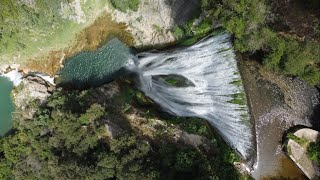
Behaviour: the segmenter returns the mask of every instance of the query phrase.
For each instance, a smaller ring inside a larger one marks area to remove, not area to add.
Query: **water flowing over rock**
[[[237,68],[237,64],[230,40],[228,34],[223,34],[208,38],[190,47],[172,50],[157,52],[146,52],[138,54],[134,63],[126,68],[138,74],[140,82],[140,89],[148,96],[161,106],[165,110],[177,116],[198,117],[208,120],[228,143],[240,153],[247,160],[250,156],[250,152],[254,146],[251,126],[249,121],[247,103],[239,103],[233,99],[241,100],[245,100],[236,96],[244,92],[242,85],[233,82],[241,82],[241,78]]]
[[[197,117],[208,120],[228,143],[242,155],[244,159],[249,159],[254,148],[252,129],[249,119],[245,95],[235,57],[229,35],[223,33],[221,34],[207,38],[190,47],[180,48],[171,50],[144,52],[134,55],[116,39],[110,41],[103,47],[94,52],[86,52],[70,58],[60,72],[60,77],[61,83],[66,85],[70,84],[80,88],[86,85],[97,86],[103,83],[109,82],[117,76],[124,69],[137,75],[141,90],[158,104],[166,111],[177,116],[192,117]]]

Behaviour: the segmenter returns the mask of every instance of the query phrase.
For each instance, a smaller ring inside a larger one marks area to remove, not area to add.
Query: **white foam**
[[[54,79],[54,77],[51,77],[51,76],[39,73],[35,73],[34,75],[41,78],[47,82],[47,83],[51,83],[50,84],[55,86]]]
[[[230,39],[229,34],[222,34],[204,40],[190,47],[173,50],[157,52],[146,52],[138,54],[136,60],[136,64],[129,66],[128,69],[135,72],[139,75],[140,83],[140,89],[148,96],[160,105],[165,110],[177,116],[194,117],[202,118],[207,120],[216,128],[223,138],[245,158],[249,158],[253,149],[253,138],[249,120],[244,120],[243,116],[248,116],[248,107],[244,105],[232,103],[232,95],[239,93],[244,91],[243,87],[232,84],[236,80],[241,80],[237,67],[237,64]],[[158,77],[164,75],[175,75],[183,77],[193,84],[193,86],[181,87],[170,86]]]
[[[13,70],[5,74],[0,75],[7,78],[11,81],[12,81],[14,86],[18,86],[21,82],[22,81],[22,77],[23,77],[21,73],[20,74],[16,68],[15,70]]]

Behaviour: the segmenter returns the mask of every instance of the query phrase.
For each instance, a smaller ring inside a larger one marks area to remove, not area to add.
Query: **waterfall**
[[[111,40],[104,46],[93,52],[83,52],[67,59],[60,73],[60,79],[62,83],[73,84],[78,87],[82,87],[86,84],[96,86],[110,81],[115,77],[119,75],[119,71],[126,70],[137,74],[141,90],[149,97],[157,103],[166,111],[176,116],[197,117],[204,119],[211,123],[229,145],[235,149],[247,160],[250,156],[250,150],[254,149],[252,132],[252,128],[250,124],[247,105],[241,79],[229,35],[223,33],[212,37],[209,37],[192,46],[188,47],[161,51],[154,51],[139,53],[135,55],[122,43],[116,39]]]
[[[140,83],[140,89],[150,98],[160,105],[166,111],[177,116],[194,117],[198,117],[206,120],[211,123],[229,145],[235,149],[246,159],[250,158],[250,153],[253,148],[253,142],[252,127],[249,121],[248,108],[246,104],[245,97],[240,75],[237,68],[237,64],[230,40],[230,36],[226,33],[207,38],[192,46],[178,49],[162,51],[145,52],[137,54],[133,61],[127,66],[127,70],[137,73]]]

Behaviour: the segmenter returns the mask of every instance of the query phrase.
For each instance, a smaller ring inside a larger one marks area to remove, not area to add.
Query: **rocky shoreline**
[[[21,116],[26,119],[31,119],[36,111],[39,105],[45,104],[47,98],[51,95],[55,88],[54,79],[47,75],[41,73],[33,72],[28,72],[24,70],[17,64],[13,64],[11,65],[4,65],[0,67],[0,76],[6,77],[13,82],[14,88],[12,92],[13,101],[15,105],[19,110]],[[34,104],[34,106],[30,106],[30,104]]]

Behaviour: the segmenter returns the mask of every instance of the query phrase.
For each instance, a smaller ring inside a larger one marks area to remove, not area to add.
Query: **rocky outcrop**
[[[259,71],[263,78],[270,82],[275,84],[279,88],[283,95],[284,105],[283,106],[290,115],[299,119],[299,120],[294,123],[310,126],[313,124],[310,120],[314,110],[319,103],[319,93],[317,89],[308,85],[300,79],[296,78],[289,77],[268,71],[268,70],[264,68]]]
[[[125,130],[121,128],[121,127],[114,123],[109,121],[106,121],[105,126],[107,134],[107,136],[111,139],[117,138],[118,137],[124,133],[125,131]]]
[[[52,86],[46,82],[46,81],[39,77],[33,76],[28,76],[24,78],[23,77],[21,84],[17,87],[16,88],[14,94],[14,102],[16,106],[20,109],[23,116],[27,119],[32,119],[32,118],[38,107],[44,104],[51,93],[54,90],[54,86]]]
[[[107,12],[111,12],[113,20],[120,23],[125,23],[135,40],[134,47],[152,46],[171,43],[175,41],[175,39],[170,31],[174,26],[182,24],[188,21],[200,7],[200,1],[196,0],[140,0],[140,4],[137,12],[131,11],[125,13],[115,9],[110,5],[107,8]]]
[[[294,132],[295,136],[299,138],[304,139],[307,141],[309,141],[304,144],[302,144],[297,142],[293,139],[289,139],[287,144],[288,152],[288,153],[290,157],[305,174],[308,178],[313,180],[318,179],[320,178],[320,172],[319,165],[314,162],[308,158],[307,153],[307,147],[310,142],[314,142],[319,143],[320,137],[320,133],[317,131],[311,129],[305,128],[304,128]]]

